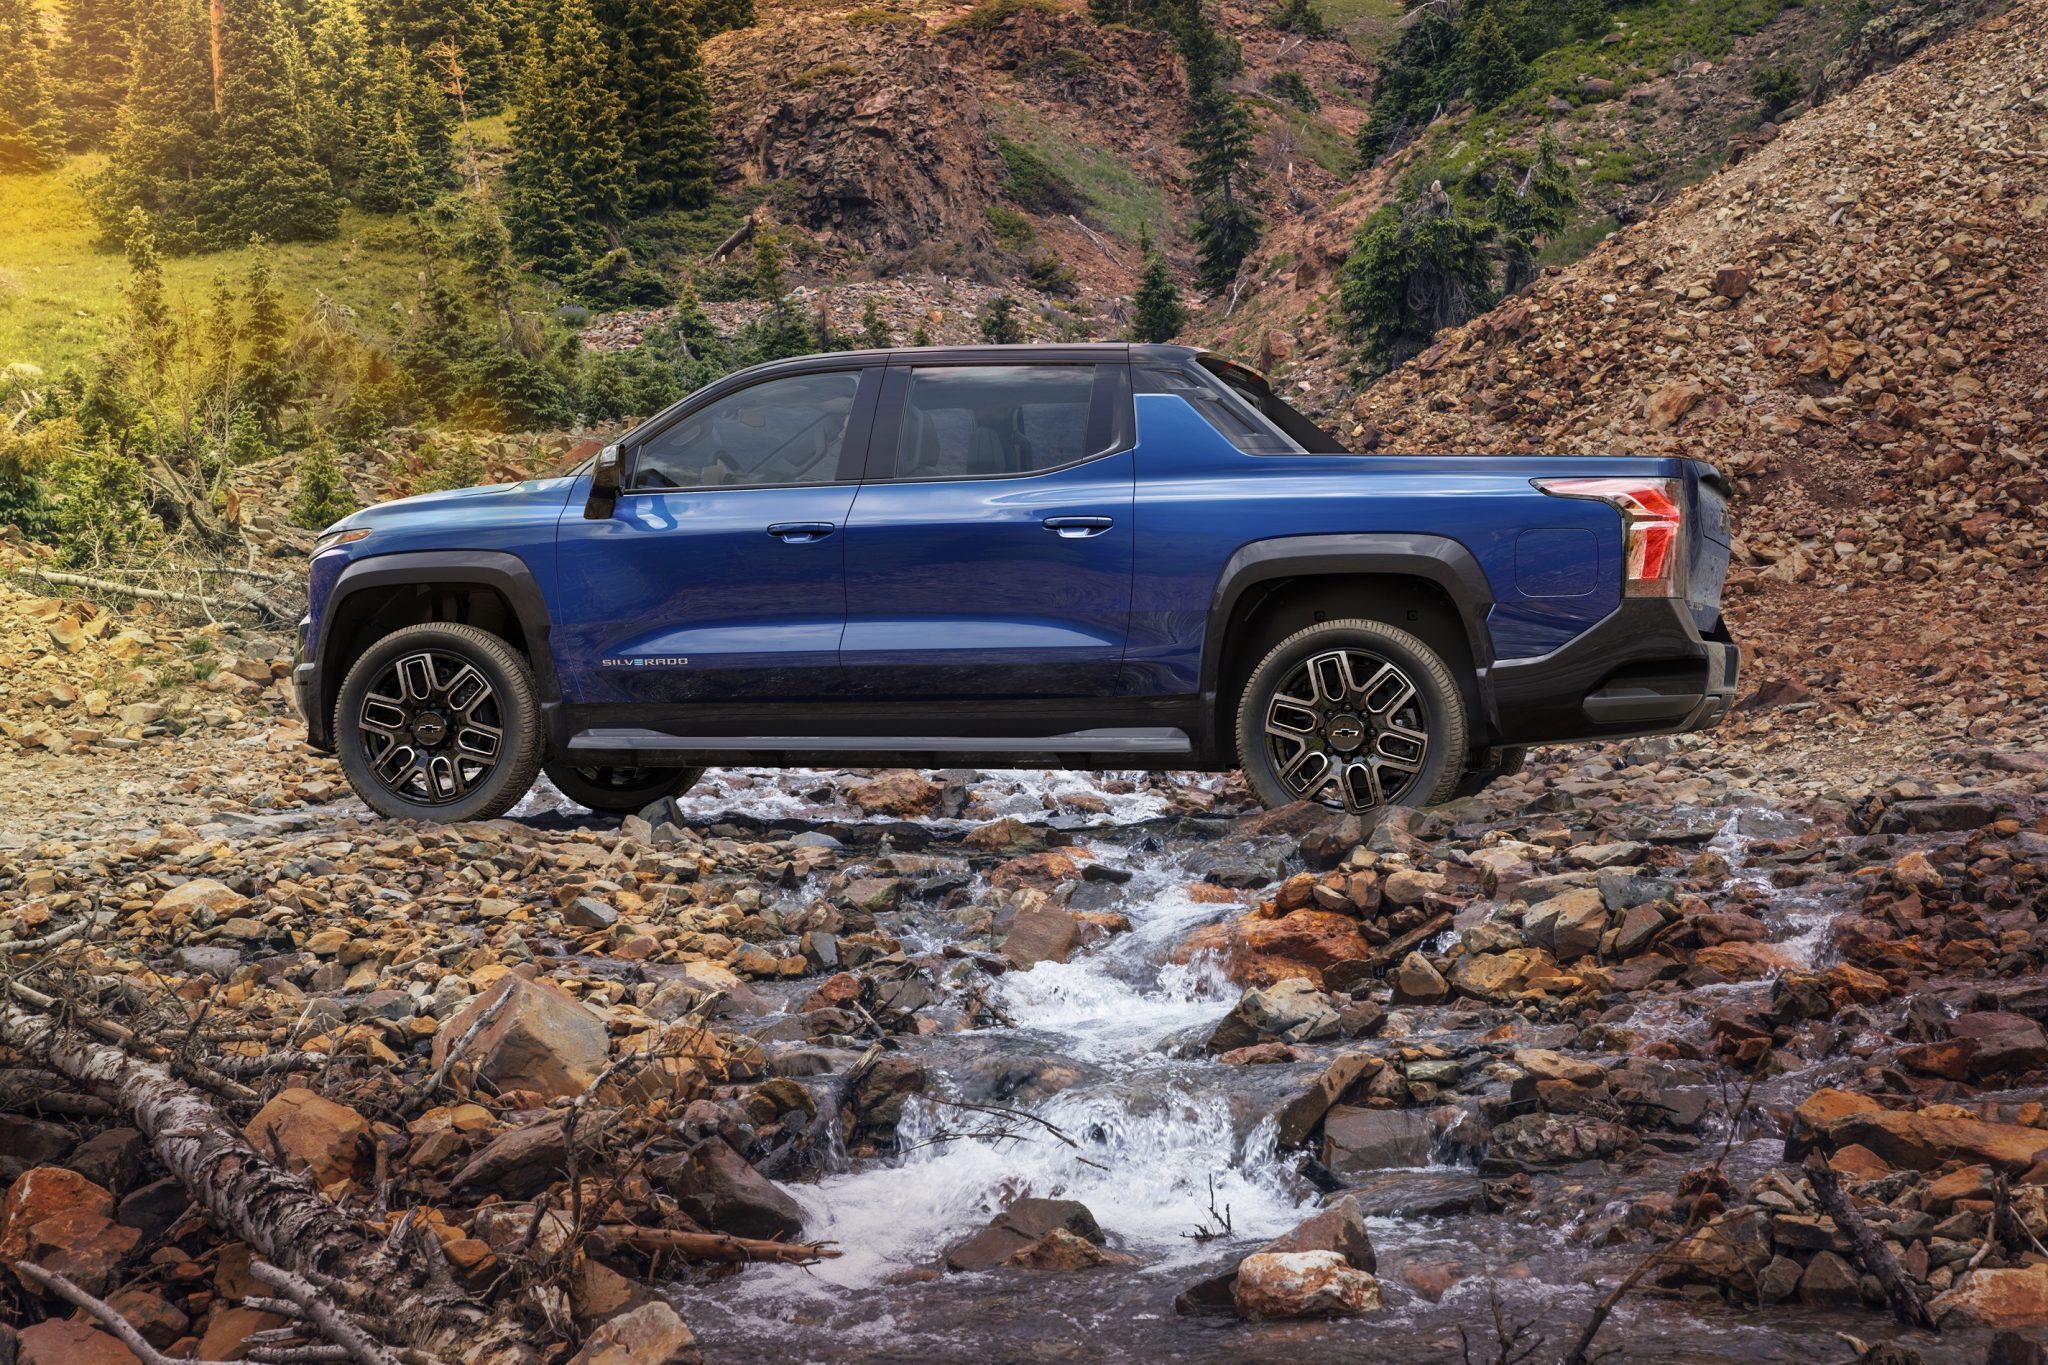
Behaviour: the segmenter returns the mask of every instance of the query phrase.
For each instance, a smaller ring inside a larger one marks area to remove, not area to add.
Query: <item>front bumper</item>
[[[328,718],[321,714],[318,699],[321,695],[319,666],[312,649],[312,619],[310,614],[299,621],[291,682],[293,708],[306,725],[309,744],[318,751],[331,752],[333,747]]]
[[[1506,746],[1683,732],[1709,728],[1721,722],[1736,698],[1741,652],[1721,619],[1703,636],[1682,599],[1626,598],[1617,610],[1573,641],[1542,657],[1501,661],[1484,672],[1483,691],[1487,698],[1493,745]]]

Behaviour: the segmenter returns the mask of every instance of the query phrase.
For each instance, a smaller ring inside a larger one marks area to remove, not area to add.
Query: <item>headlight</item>
[[[354,528],[346,530],[329,532],[318,538],[312,553],[316,556],[330,549],[360,541],[372,534],[369,528]]]

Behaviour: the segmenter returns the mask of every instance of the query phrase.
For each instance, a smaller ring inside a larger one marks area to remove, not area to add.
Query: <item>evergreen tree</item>
[[[61,30],[49,70],[61,95],[63,127],[70,146],[81,150],[102,145],[111,138],[129,81],[131,44],[137,19],[135,0],[66,0],[60,7]],[[0,52],[0,64],[7,58]]]
[[[290,515],[293,524],[307,530],[322,530],[356,510],[355,501],[335,462],[331,449],[323,442],[311,448],[304,457],[297,472],[295,496]]]
[[[509,226],[518,248],[555,274],[573,273],[608,247],[607,229],[618,222],[631,195],[620,104],[610,80],[611,60],[587,0],[564,0],[546,42],[534,34],[522,67],[512,137],[515,154],[509,173]]]
[[[711,108],[698,59],[698,36],[690,21],[694,8],[688,0],[600,0],[596,15],[618,56],[611,78],[620,111],[627,175],[632,183],[627,203],[633,209],[694,208],[710,203],[715,146],[711,131]]]
[[[1379,56],[1379,69],[1369,118],[1357,137],[1356,146],[1361,164],[1371,166],[1427,125],[1464,85],[1465,73],[1461,58],[1461,35],[1456,22],[1435,6],[1419,8],[1415,22]]]
[[[292,73],[291,48],[296,41],[276,0],[239,0],[223,8],[220,29],[220,124],[203,157],[205,182],[198,210],[200,229],[210,246],[237,245],[258,234],[273,241],[312,241],[333,235],[343,206],[328,173],[316,159]]]
[[[1328,25],[1312,0],[1284,0],[1283,4],[1268,17],[1267,24],[1279,30],[1316,38],[1327,37],[1330,31]]]
[[[694,0],[687,8],[686,17],[691,27],[700,38],[707,39],[725,32],[753,27],[757,21],[754,0]]]
[[[0,0],[0,173],[43,171],[61,161],[62,132],[43,77],[44,45],[39,13],[30,0]]]
[[[243,297],[245,320],[241,335],[245,344],[238,398],[266,436],[276,437],[283,427],[282,412],[296,391],[299,379],[288,356],[288,323],[270,252],[259,248],[250,266]]]
[[[1026,338],[1022,326],[1015,315],[1017,304],[1008,294],[1001,294],[991,298],[979,316],[979,328],[983,339],[992,345],[1021,344]]]
[[[1194,154],[1188,185],[1198,207],[1194,231],[1201,281],[1212,290],[1228,283],[1258,240],[1263,224],[1250,199],[1260,177],[1253,163],[1256,129],[1247,107],[1222,82],[1236,62],[1234,53],[1202,12],[1198,0],[1186,0],[1175,29],[1184,64],[1189,101],[1189,127],[1181,143]]]
[[[865,303],[862,314],[862,337],[868,347],[875,349],[888,349],[894,345],[893,331],[880,315],[877,300],[871,296]]]
[[[411,52],[403,47],[387,47],[382,53],[371,86],[359,152],[361,167],[359,197],[365,208],[384,213],[405,212],[424,207],[454,183],[454,146],[447,100]]]
[[[1570,16],[1570,32],[1574,37],[1587,41],[1597,41],[1610,31],[1611,25],[1610,0],[1573,0]]]
[[[1527,73],[1522,58],[1495,11],[1491,7],[1481,11],[1468,27],[1463,42],[1463,54],[1469,93],[1476,107],[1482,110],[1491,109],[1519,89]]]
[[[1339,298],[1348,333],[1374,362],[1391,363],[1418,343],[1426,343],[1438,330],[1467,321],[1491,303],[1493,222],[1463,213],[1439,184],[1379,210],[1360,227],[1339,278]]]
[[[374,46],[400,45],[417,54],[444,44],[457,55],[467,75],[475,113],[495,112],[513,91],[513,71],[507,55],[521,39],[530,11],[522,4],[494,4],[489,0],[365,0],[365,16]]]
[[[108,166],[91,188],[93,207],[109,240],[129,241],[129,212],[139,209],[148,217],[154,237],[168,250],[190,250],[202,244],[194,216],[200,187],[202,153],[216,126],[206,22],[198,0],[137,0],[135,38],[128,94],[116,125]]]
[[[372,81],[367,30],[351,0],[315,0],[306,45],[305,77],[301,89],[303,108],[315,158],[327,169],[340,189],[352,189],[362,172],[364,143],[372,132],[369,122]]]
[[[1494,187],[1487,206],[1489,216],[1499,226],[1499,237],[1505,264],[1504,292],[1516,293],[1536,277],[1535,261],[1541,240],[1553,237],[1567,225],[1579,199],[1559,142],[1547,132],[1540,137],[1536,153],[1524,168],[1512,160],[1496,169]]]
[[[1178,288],[1164,255],[1151,247],[1149,237],[1145,243],[1145,264],[1133,301],[1132,341],[1149,343],[1171,342],[1186,324],[1188,313],[1180,299]]]

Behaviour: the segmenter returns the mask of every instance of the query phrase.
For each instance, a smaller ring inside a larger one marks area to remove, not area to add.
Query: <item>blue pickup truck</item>
[[[1263,802],[1315,801],[1349,810],[1438,803],[1515,769],[1529,744],[1696,730],[1717,724],[1735,695],[1738,654],[1718,605],[1730,549],[1726,482],[1709,464],[1683,459],[1355,455],[1283,401],[1256,371],[1189,347],[1096,344],[855,351],[773,362],[707,385],[564,476],[415,497],[356,512],[319,537],[293,686],[314,747],[336,752],[360,796],[384,815],[452,822],[501,814],[545,771],[565,794],[599,811],[631,811],[688,787],[709,764],[1240,769]]]

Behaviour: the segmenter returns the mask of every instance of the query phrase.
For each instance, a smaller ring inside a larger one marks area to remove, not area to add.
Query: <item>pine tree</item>
[[[44,45],[39,12],[29,0],[0,0],[0,173],[31,172],[52,168],[62,160],[62,132],[43,77]]]
[[[512,135],[515,157],[509,172],[508,225],[520,250],[556,274],[574,273],[607,247],[607,228],[619,221],[631,194],[619,99],[612,85],[605,37],[585,0],[564,0],[545,43],[534,34],[522,67]]]
[[[135,0],[66,0],[60,8],[61,30],[49,70],[61,97],[63,127],[70,146],[80,150],[99,146],[111,139],[130,77],[130,50],[136,22]]]
[[[317,240],[334,234],[343,204],[330,176],[317,160],[293,78],[290,48],[296,41],[276,0],[239,0],[223,8],[219,34],[221,61],[219,128],[203,156],[204,186],[198,209],[200,228],[210,246],[238,245],[257,235],[278,242]]]
[[[523,4],[494,4],[489,0],[365,0],[365,15],[373,46],[398,45],[418,54],[445,43],[457,54],[468,76],[475,113],[494,113],[513,92],[513,65],[506,57],[524,31],[530,12]]]
[[[697,208],[711,201],[715,145],[711,130],[711,107],[699,63],[697,34],[691,23],[693,7],[688,0],[600,0],[596,15],[618,57],[610,78],[620,112],[626,171],[631,183],[627,204],[634,209]]]
[[[1164,255],[1153,248],[1148,238],[1144,243],[1145,263],[1133,301],[1132,341],[1160,344],[1170,342],[1186,324],[1188,313],[1180,299],[1178,287]]]
[[[425,206],[454,183],[452,130],[447,100],[411,52],[402,47],[387,47],[379,60],[363,122],[359,198],[365,208],[384,213],[407,212]]]
[[[1320,11],[1316,8],[1312,0],[1284,0],[1283,4],[1268,17],[1267,23],[1276,29],[1316,38],[1328,36],[1330,30]]]
[[[1189,127],[1181,143],[1194,154],[1188,185],[1197,205],[1197,220],[1192,233],[1197,246],[1200,279],[1207,288],[1219,288],[1228,283],[1258,240],[1263,223],[1250,201],[1260,175],[1253,164],[1256,131],[1249,110],[1222,82],[1234,61],[1234,54],[1200,9],[1199,0],[1188,0],[1175,29],[1185,67],[1189,106]]]
[[[1519,89],[1526,75],[1525,65],[1495,12],[1490,8],[1480,12],[1466,31],[1462,49],[1470,96],[1480,110],[1491,109]]]
[[[316,0],[306,45],[305,79],[300,93],[315,158],[329,171],[339,189],[352,190],[363,169],[363,144],[371,132],[368,124],[373,77],[370,63],[367,30],[351,0]]]
[[[1495,224],[1461,211],[1439,183],[1375,212],[1360,228],[1339,277],[1339,299],[1348,332],[1372,361],[1390,363],[1415,344],[1424,343],[1442,329],[1468,320],[1490,304]]]
[[[251,263],[242,300],[246,312],[242,335],[245,346],[238,397],[267,436],[275,437],[283,427],[282,412],[296,391],[299,379],[287,352],[288,322],[270,251],[260,248]]]
[[[1578,199],[1570,167],[1564,162],[1562,146],[1547,132],[1540,137],[1536,154],[1525,169],[1512,162],[1496,169],[1494,188],[1486,209],[1497,225],[1505,264],[1504,292],[1516,293],[1536,277],[1535,261],[1541,239],[1553,237],[1568,224]]]
[[[870,297],[865,303],[861,317],[863,339],[871,349],[888,349],[894,345],[894,337],[891,328],[881,317],[876,298]]]
[[[707,39],[722,33],[752,27],[756,24],[756,12],[754,0],[694,0],[686,9],[688,22],[701,39]]]
[[[1001,345],[1022,343],[1025,339],[1022,325],[1015,315],[1017,304],[1008,294],[999,294],[989,300],[979,316],[979,328],[984,340],[991,344]]]
[[[129,241],[129,214],[138,209],[147,215],[154,237],[165,250],[192,250],[203,243],[194,217],[200,186],[202,153],[216,126],[207,29],[198,0],[137,0],[135,39],[128,94],[117,122],[107,169],[91,186],[93,209],[108,240]]]
[[[323,442],[311,448],[303,458],[297,473],[295,496],[290,515],[293,524],[307,530],[322,530],[356,510],[355,501],[334,460],[331,449]]]

